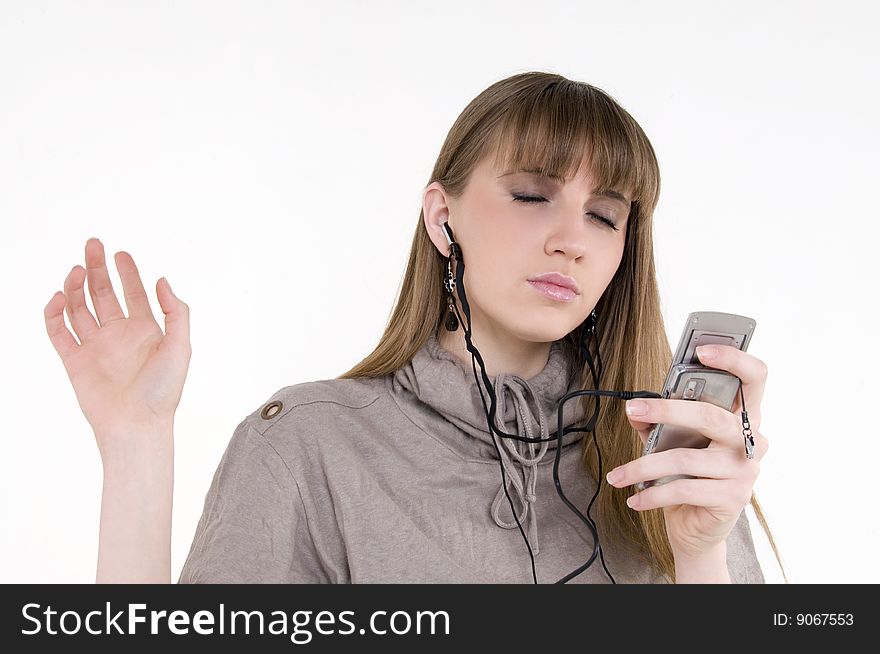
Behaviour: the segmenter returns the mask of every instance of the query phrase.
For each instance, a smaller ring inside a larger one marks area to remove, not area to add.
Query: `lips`
[[[529,281],[530,285],[545,296],[554,300],[564,302],[572,302],[577,296],[571,289],[555,284],[539,281]]]
[[[531,278],[527,281],[549,284],[561,287],[569,290],[578,296],[580,293],[580,289],[574,279],[568,276],[554,272],[547,273]]]

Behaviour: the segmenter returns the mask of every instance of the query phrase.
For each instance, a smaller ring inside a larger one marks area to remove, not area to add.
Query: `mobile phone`
[[[728,410],[732,408],[741,384],[740,379],[726,371],[704,366],[700,361],[695,351],[698,346],[708,344],[728,345],[746,351],[753,334],[756,322],[753,318],[736,314],[703,311],[691,313],[688,317],[670,366],[661,394],[663,398],[708,402]],[[711,440],[694,429],[682,426],[661,423],[654,426],[649,433],[642,456],[681,447],[700,448],[708,446]],[[640,482],[635,486],[640,490],[677,479],[694,477],[690,475],[670,475],[656,480]]]

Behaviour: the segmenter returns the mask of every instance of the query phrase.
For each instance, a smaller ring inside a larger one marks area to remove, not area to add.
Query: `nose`
[[[560,251],[575,260],[580,258],[586,253],[588,236],[585,219],[581,210],[577,209],[573,211],[569,210],[561,212],[554,224],[553,232],[547,242],[548,254]]]

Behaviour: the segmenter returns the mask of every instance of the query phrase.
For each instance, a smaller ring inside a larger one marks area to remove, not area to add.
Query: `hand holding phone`
[[[673,357],[661,394],[663,398],[708,402],[728,410],[732,408],[741,384],[740,380],[729,372],[704,366],[696,355],[696,348],[701,345],[712,344],[727,345],[746,351],[755,327],[755,320],[741,315],[717,312],[694,312],[689,315]],[[685,447],[702,448],[709,446],[710,439],[692,428],[670,424],[655,424],[648,435],[642,456],[671,449]],[[635,486],[640,490],[676,479],[693,478],[688,475],[671,475],[656,480],[641,482]]]

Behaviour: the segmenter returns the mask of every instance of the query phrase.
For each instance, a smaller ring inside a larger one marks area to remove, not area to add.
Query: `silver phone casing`
[[[693,312],[689,317],[673,358],[675,364],[670,368],[661,394],[665,398],[708,402],[729,410],[733,407],[741,380],[725,371],[706,367],[700,363],[695,351],[697,346],[710,343],[734,346],[746,351],[756,322],[744,316],[715,312]],[[684,447],[701,448],[708,446],[711,440],[695,430],[678,425],[655,424],[648,435],[643,455]],[[638,491],[677,479],[694,478],[690,475],[670,475],[654,480],[636,483]]]

